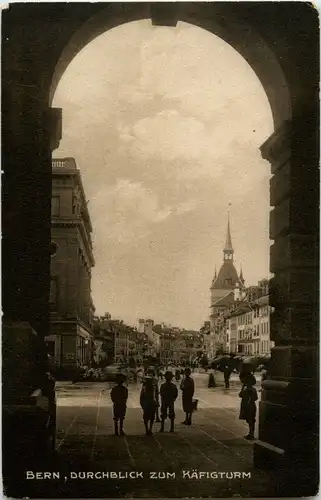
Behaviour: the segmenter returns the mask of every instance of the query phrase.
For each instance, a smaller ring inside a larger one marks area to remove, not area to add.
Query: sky
[[[111,29],[88,44],[71,62],[61,79],[52,106],[63,108],[63,138],[53,157],[73,156],[81,173],[93,227],[93,242],[96,264],[93,270],[92,293],[97,315],[109,313],[131,325],[137,325],[138,318],[152,318],[156,321],[186,328],[199,329],[208,318],[210,301],[209,291],[215,268],[222,264],[229,202],[234,261],[237,270],[242,266],[246,285],[255,285],[259,279],[269,276],[269,189],[270,165],[260,157],[259,148],[273,131],[272,113],[264,90],[253,70],[238,52],[218,37],[198,27],[181,22],[175,27],[153,27],[149,20],[140,20]]]

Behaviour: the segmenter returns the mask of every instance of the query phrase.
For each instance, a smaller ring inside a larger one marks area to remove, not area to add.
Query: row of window
[[[249,344],[239,344],[237,348],[237,352],[241,354],[249,355],[264,354],[269,354],[272,346],[272,343],[269,341],[262,341],[257,343]]]
[[[250,329],[246,330],[238,330],[238,334],[240,339],[250,338],[253,336],[258,336],[262,334],[269,334],[269,322],[267,321],[252,326]]]
[[[252,337],[252,331],[240,330],[238,336],[240,340],[242,340],[251,339]]]
[[[239,325],[243,325],[243,324],[247,325],[252,323],[252,311],[241,315],[237,317],[237,324]],[[265,317],[269,315],[270,306],[269,306],[258,309],[254,309],[253,312],[253,317],[256,318],[261,317]]]
[[[237,317],[237,323],[238,325],[242,325],[245,324],[245,325],[253,323],[252,322],[252,312],[250,312],[241,315]]]
[[[254,344],[253,349],[253,354],[268,354],[272,345],[272,343],[268,340],[266,341],[262,341]]]
[[[265,321],[252,326],[253,332],[253,336],[258,336],[261,334],[269,334],[269,321]]]
[[[254,318],[263,317],[268,316],[269,314],[270,306],[266,306],[268,307],[256,308],[254,311]]]

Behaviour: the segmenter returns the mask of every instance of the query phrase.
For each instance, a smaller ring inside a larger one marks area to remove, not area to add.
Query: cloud
[[[115,184],[101,188],[96,194],[91,203],[91,210],[93,217],[95,228],[98,234],[107,235],[107,239],[114,239],[119,242],[125,242],[135,239],[140,239],[148,234],[152,226],[162,222],[170,216],[172,212],[171,207],[162,204],[159,198],[152,190],[145,187],[141,182],[133,181],[126,179],[119,179]]]
[[[150,90],[142,89],[139,84],[131,84],[133,83],[128,84],[124,83],[123,85],[119,85],[117,89],[115,89],[120,99],[127,101],[131,103],[144,102],[152,100],[154,97],[154,93]]]
[[[191,199],[181,203],[177,206],[175,210],[176,214],[180,215],[191,212],[197,207],[198,203],[196,200]]]
[[[138,120],[132,125],[120,127],[119,132],[119,139],[124,142],[134,155],[152,159],[156,157],[167,162],[172,162],[178,159],[183,159],[189,162],[203,161],[208,163],[213,156],[213,135],[204,125],[201,121],[193,117],[185,115],[177,110],[169,109],[158,112],[154,116],[143,118]]]

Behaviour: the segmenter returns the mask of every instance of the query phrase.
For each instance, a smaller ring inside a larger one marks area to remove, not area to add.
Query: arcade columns
[[[293,472],[292,476],[297,475],[301,491],[306,483],[310,489],[306,492],[295,490],[297,496],[314,494],[313,485],[317,489],[318,411],[318,285],[319,276],[318,261],[319,180],[318,175],[318,127],[317,120],[312,113],[299,116],[284,124],[261,147],[262,156],[270,162],[272,175],[270,182],[270,200],[272,208],[270,215],[270,238],[274,241],[270,253],[270,270],[274,275],[270,282],[270,304],[274,310],[271,315],[271,340],[276,342],[272,352],[268,379],[263,384],[259,413],[259,438],[254,448],[254,464],[261,468],[285,469]]]

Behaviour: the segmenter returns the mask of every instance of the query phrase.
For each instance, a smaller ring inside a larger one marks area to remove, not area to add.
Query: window
[[[52,196],[51,201],[51,215],[54,216],[59,216],[60,214],[60,196]]]

